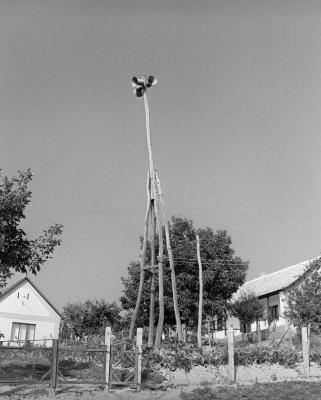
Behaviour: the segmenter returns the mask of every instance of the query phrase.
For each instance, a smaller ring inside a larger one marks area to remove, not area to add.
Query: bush
[[[217,343],[212,347],[204,347],[200,350],[196,345],[186,344],[169,345],[158,350],[146,349],[143,355],[144,367],[147,371],[156,370],[161,368],[172,371],[178,369],[182,369],[189,372],[193,366],[202,365],[206,367],[209,365],[217,367],[228,364],[228,355],[227,346],[221,343]],[[291,367],[302,360],[302,354],[289,348],[277,347],[270,347],[264,346],[260,347],[248,346],[236,346],[234,355],[235,365],[243,365],[262,364],[266,363],[271,364],[279,364],[287,367]]]
[[[187,372],[189,372],[193,366],[202,365],[206,366],[209,365],[213,365],[217,366],[227,363],[227,346],[220,344],[218,344],[212,348],[207,348],[199,349],[197,345],[191,344],[174,344],[162,347],[160,350],[146,349],[143,356],[143,361],[144,359],[146,369],[158,369],[163,368],[174,372],[177,369],[182,369]]]
[[[260,347],[244,347],[236,348],[234,358],[236,365],[241,365],[262,364],[266,363],[273,364],[279,364],[284,366],[291,367],[302,360],[302,354],[296,351],[289,348],[277,347],[271,347],[264,346]]]

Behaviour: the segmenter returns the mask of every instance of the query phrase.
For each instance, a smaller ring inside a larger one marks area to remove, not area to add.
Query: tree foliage
[[[36,274],[42,266],[51,256],[55,248],[61,244],[62,225],[58,224],[53,225],[43,231],[41,235],[35,239],[28,238],[25,232],[20,226],[23,219],[25,219],[25,209],[31,199],[31,191],[27,188],[33,176],[29,168],[27,171],[19,171],[17,175],[12,178],[5,176],[0,172],[0,290],[5,286],[8,280],[16,272],[25,273],[29,272]]]
[[[203,291],[204,295],[203,306],[203,314],[220,315],[225,314],[226,306],[232,295],[245,281],[248,263],[235,256],[230,235],[225,230],[219,230],[215,232],[210,228],[200,229],[195,230],[192,220],[179,217],[172,217],[170,225],[170,237],[174,258],[179,307],[182,320],[192,326],[197,323],[199,282],[196,246],[196,233],[200,238],[200,248],[203,270]],[[123,294],[121,298],[121,302],[124,309],[129,310],[134,309],[138,290],[140,271],[140,262],[130,262],[127,277],[122,277],[123,289]],[[164,266],[165,324],[175,324],[170,271],[168,259],[165,254]],[[150,287],[145,283],[138,323],[147,325],[149,316]],[[156,316],[158,310],[157,297],[156,295]],[[148,252],[148,263],[150,257]]]
[[[320,306],[321,302],[321,260],[319,259],[310,264],[304,274],[302,279],[287,292],[287,306],[284,315],[296,326],[301,327],[310,324],[313,331],[321,331],[321,310]]]
[[[117,327],[121,320],[120,309],[115,302],[110,304],[102,300],[86,300],[85,302],[69,303],[64,307],[62,315],[63,317],[60,329],[60,336],[63,338],[82,338],[89,336],[103,334],[106,326],[110,326]]]
[[[242,292],[239,298],[232,303],[231,303],[229,308],[232,315],[236,317],[242,321],[246,324],[250,324],[261,319],[264,315],[265,311],[264,305],[262,303],[258,298],[254,292]]]

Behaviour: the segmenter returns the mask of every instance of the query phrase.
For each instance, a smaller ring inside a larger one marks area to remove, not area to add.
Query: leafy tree
[[[321,332],[321,310],[320,306],[321,302],[321,260],[317,259],[308,266],[303,276],[287,293],[287,307],[284,314],[295,326],[302,327],[311,324],[311,330],[317,332]]]
[[[193,221],[185,218],[173,217],[170,224],[170,239],[174,257],[178,299],[182,321],[192,326],[197,325],[199,279],[196,246],[196,233],[200,238],[200,250],[203,268],[203,283],[204,291],[203,310],[204,314],[218,315],[225,316],[226,305],[235,291],[244,283],[248,267],[248,263],[235,256],[231,244],[231,238],[226,231],[222,230],[215,232],[209,228],[195,230]],[[123,294],[121,298],[122,307],[126,310],[134,309],[138,290],[140,267],[139,262],[131,262],[128,268],[128,276],[122,278],[123,288]],[[175,325],[170,270],[168,260],[165,256],[164,266],[165,324]],[[148,325],[150,289],[148,284],[145,284],[138,324]],[[158,303],[156,299],[155,309],[157,314]],[[148,254],[148,263],[150,258]]]
[[[25,209],[31,199],[31,191],[27,188],[33,176],[29,168],[26,172],[19,171],[16,177],[9,178],[0,172],[0,290],[6,286],[7,282],[16,272],[25,273],[30,272],[36,275],[44,263],[50,258],[56,246],[61,244],[62,225],[56,224],[51,226],[43,231],[42,235],[35,239],[27,238],[26,233],[21,229],[20,225],[25,216]]]
[[[84,338],[85,336],[89,336],[103,334],[106,326],[116,326],[121,322],[120,309],[115,302],[110,304],[102,300],[86,300],[83,304],[82,302],[74,303],[68,303],[63,309],[62,315],[63,317],[60,329],[60,336],[63,338]]]
[[[259,342],[260,342],[260,337],[259,320],[263,317],[265,312],[265,308],[261,301],[258,298],[254,292],[242,292],[239,298],[230,304],[229,308],[232,315],[236,317],[247,325],[254,323],[252,322],[257,322],[257,330]]]

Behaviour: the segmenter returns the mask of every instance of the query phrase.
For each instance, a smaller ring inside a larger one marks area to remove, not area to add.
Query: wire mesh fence
[[[80,343],[77,345],[71,345],[67,346],[66,344],[59,346],[57,365],[57,375],[58,383],[62,383],[66,384],[71,383],[76,384],[78,383],[105,384],[106,366],[106,347],[107,346],[95,343],[87,344],[89,343]]]
[[[13,341],[4,341],[0,342],[0,383],[20,383],[25,382],[32,383],[36,383],[49,381],[53,357],[52,348],[52,340],[30,341],[25,342]]]

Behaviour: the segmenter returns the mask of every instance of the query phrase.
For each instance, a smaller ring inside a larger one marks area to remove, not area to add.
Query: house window
[[[13,322],[12,324],[11,337],[11,341],[25,342],[29,341],[33,341],[35,336],[35,331],[36,325],[34,324],[29,324]]]
[[[274,305],[274,306],[269,307],[269,322],[277,321],[279,318],[279,316],[278,305]]]

